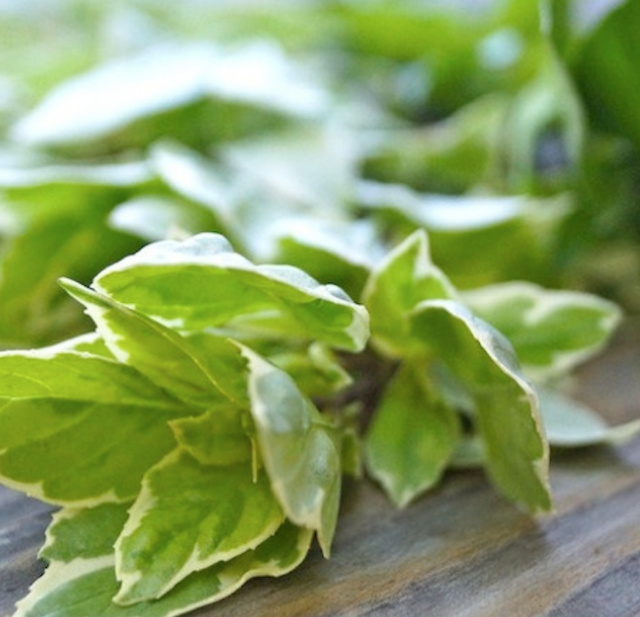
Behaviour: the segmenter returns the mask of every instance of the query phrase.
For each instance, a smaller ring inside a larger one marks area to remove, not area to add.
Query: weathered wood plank
[[[347,483],[333,557],[326,562],[316,550],[299,570],[280,580],[253,580],[235,596],[193,615],[201,617],[376,617],[428,615],[439,617],[633,617],[640,615],[640,438],[616,449],[599,448],[553,456],[552,479],[556,496],[556,512],[536,522],[506,503],[489,487],[479,472],[451,472],[439,489],[401,512],[392,508],[372,483]],[[49,508],[6,490],[0,490],[0,615],[8,614],[14,601],[24,594],[41,569],[35,555],[42,538]],[[582,398],[600,407],[615,422],[640,416],[640,340],[628,338],[603,360],[589,366],[581,374],[580,391]]]
[[[29,586],[43,572],[43,564],[37,560],[37,552],[44,540],[44,531],[49,521],[51,508],[39,502],[29,499],[18,493],[0,487],[0,615],[4,616],[12,611],[14,603],[24,596]]]

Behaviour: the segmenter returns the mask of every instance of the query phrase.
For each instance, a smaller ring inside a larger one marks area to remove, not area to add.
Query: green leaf
[[[23,232],[30,223],[65,215],[77,214],[79,210],[86,216],[105,213],[105,204],[114,205],[131,191],[137,188],[147,187],[154,179],[150,166],[144,161],[95,164],[59,162],[48,158],[37,159],[26,164],[0,167],[0,187],[4,197],[2,209],[13,215],[15,228]]]
[[[638,45],[637,32],[640,21],[640,6],[633,0],[628,0],[607,5],[604,10],[596,11],[596,15],[601,16],[597,24],[591,24],[591,28],[581,37],[569,61],[583,98],[593,119],[603,128],[629,138],[635,143],[637,148],[640,144],[640,117],[638,93],[640,89],[640,70],[636,61],[640,49]]]
[[[59,84],[28,114],[13,127],[11,137],[21,143],[43,147],[67,147],[88,144],[107,150],[106,145],[142,147],[157,137],[175,134],[197,141],[202,139],[194,125],[210,140],[226,136],[231,137],[272,125],[275,119],[285,117],[313,117],[323,112],[327,101],[326,92],[290,61],[274,43],[247,44],[226,50],[205,42],[178,45],[168,44],[152,46],[139,53],[109,61],[94,69]],[[117,100],[110,95],[119,91]]]
[[[314,213],[305,216],[280,218],[274,230],[277,244],[276,253],[279,262],[296,264],[318,280],[337,284],[354,297],[360,296],[370,272],[383,253],[382,240],[378,237],[374,222],[369,219],[341,221],[336,218],[325,220]]]
[[[251,411],[254,419],[261,455],[274,492],[289,519],[298,525],[316,530],[324,554],[328,557],[336,525],[341,485],[341,471],[340,450],[334,428],[328,424],[309,400],[303,396],[290,376],[277,368],[247,348],[243,348],[243,352],[249,363],[249,389],[251,401]]]
[[[223,328],[234,333],[312,339],[352,351],[362,350],[368,338],[368,317],[364,308],[356,304],[337,287],[320,284],[302,271],[292,266],[254,265],[234,251],[223,236],[203,232],[183,242],[167,241],[154,243],[104,270],[94,280],[95,289],[138,311],[174,327],[192,331],[210,328]]]
[[[601,416],[587,406],[561,393],[544,388],[537,388],[538,395],[542,417],[550,446],[567,448],[588,446],[600,444],[616,444],[632,438],[640,432],[640,419],[616,426],[609,426]]]
[[[139,491],[141,479],[146,470],[174,447],[175,441],[166,422],[191,413],[184,406],[129,367],[105,358],[84,353],[57,351],[53,348],[30,352],[0,353],[0,476],[5,484],[52,503],[77,505],[130,499]]]
[[[284,371],[291,375],[299,389],[310,398],[325,398],[342,390],[353,383],[353,379],[341,365],[338,359],[331,349],[324,345],[314,343],[304,350],[289,350],[269,354],[269,360]]]
[[[47,541],[38,555],[47,561],[51,567],[56,568],[63,564],[70,564],[75,561],[95,559],[101,557],[113,555],[114,544],[127,520],[131,502],[123,503],[108,503],[86,508],[63,508],[55,513],[46,533]]]
[[[455,293],[447,278],[430,260],[427,234],[422,230],[418,230],[392,251],[384,261],[372,273],[363,292],[363,301],[370,314],[373,341],[387,353],[394,356],[400,356],[414,345],[411,335],[407,313],[421,301],[436,298],[451,298]]]
[[[307,554],[313,532],[285,523],[278,531],[255,550],[249,551],[229,561],[218,564],[189,576],[163,597],[157,600],[124,607],[116,605],[111,599],[119,591],[112,556],[83,560],[75,560],[69,563],[52,565],[32,587],[28,596],[18,604],[18,609],[13,617],[52,617],[63,614],[69,617],[174,617],[222,599],[230,595],[250,579],[260,576],[282,576],[297,567]],[[85,537],[91,534],[92,527],[77,532],[77,536]]]
[[[245,413],[235,408],[222,407],[209,411],[202,415],[194,418],[183,418],[169,422],[178,443],[192,456],[202,464],[209,465],[233,465],[239,463],[252,461],[253,451],[247,432],[245,424]]]
[[[160,597],[192,573],[232,558],[256,547],[277,531],[284,519],[281,508],[272,493],[268,479],[261,473],[254,483],[250,463],[222,466],[203,465],[184,451],[177,449],[148,471],[144,478],[142,490],[130,511],[130,516],[116,544],[116,571],[122,586],[114,602],[127,605]]]
[[[190,405],[206,408],[224,401],[226,394],[224,386],[220,386],[216,375],[208,371],[210,364],[195,351],[186,339],[176,332],[152,319],[68,279],[62,279],[60,283],[66,291],[87,307],[87,312],[96,324],[98,330],[110,350],[119,361],[133,367],[155,384]],[[221,340],[219,347],[225,345]]]
[[[87,326],[79,320],[79,313],[57,286],[56,281],[64,273],[83,279],[89,278],[97,271],[124,253],[135,249],[140,243],[104,227],[101,213],[88,214],[61,215],[31,223],[25,231],[16,237],[6,241],[0,265],[0,340],[4,346],[37,346],[58,340],[65,334],[75,334]],[[101,251],[96,251],[96,244],[101,245]]]
[[[554,242],[559,225],[571,210],[568,195],[557,195],[544,199],[535,199],[521,195],[445,195],[421,194],[404,185],[388,185],[367,181],[358,186],[358,203],[370,210],[373,215],[383,220],[394,235],[413,232],[418,227],[428,231],[432,258],[458,288],[469,288],[504,280],[522,279],[545,280],[549,278],[557,248]]]
[[[548,448],[541,422],[535,391],[522,375],[513,348],[502,335],[488,324],[476,317],[463,305],[449,300],[433,300],[420,303],[411,314],[412,334],[421,340],[426,352],[445,363],[448,368],[467,389],[475,403],[475,419],[484,444],[487,472],[497,487],[510,499],[531,511],[545,511],[551,508],[550,488],[548,481]]]
[[[403,507],[437,482],[440,478],[453,452],[459,437],[459,423],[457,415],[432,389],[427,381],[425,369],[421,364],[417,366],[407,362],[401,366],[388,385],[377,408],[366,438],[366,459],[369,472],[382,484],[392,501],[399,507]]]
[[[462,296],[462,301],[479,317],[490,323],[507,337],[512,344],[527,375],[539,380],[555,377],[566,373],[601,350],[620,321],[621,315],[619,308],[610,302],[589,294],[570,291],[548,290],[533,284],[524,282],[514,282],[489,286],[466,292]]]

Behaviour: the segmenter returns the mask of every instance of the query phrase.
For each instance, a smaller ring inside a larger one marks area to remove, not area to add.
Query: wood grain
[[[368,482],[346,483],[340,523],[332,558],[326,562],[316,549],[300,569],[284,578],[250,581],[241,592],[214,606],[194,612],[194,617],[416,617],[636,617],[640,615],[640,438],[623,446],[557,453],[552,458],[552,481],[556,497],[556,512],[536,521],[502,501],[478,472],[450,472],[439,489],[402,511],[393,509],[375,486]],[[0,489],[0,615],[10,614],[14,602],[22,596],[43,568],[36,557],[48,519],[49,508],[6,489]],[[582,370],[578,384],[578,395],[617,422],[640,416],[640,335],[624,332],[614,350]]]

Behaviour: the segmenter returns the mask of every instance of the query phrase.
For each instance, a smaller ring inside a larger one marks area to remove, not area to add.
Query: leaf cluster
[[[41,554],[50,566],[18,607],[16,616],[176,615],[230,595],[251,577],[284,575],[305,559],[314,538],[329,557],[338,517],[342,475],[371,476],[400,508],[440,483],[450,468],[479,467],[506,498],[530,513],[550,512],[549,449],[617,442],[638,432],[637,422],[614,428],[570,398],[566,383],[572,369],[601,350],[622,317],[615,299],[631,312],[639,307],[637,237],[638,88],[634,2],[609,2],[591,15],[574,2],[481,2],[473,6],[384,1],[276,2],[267,10],[252,2],[166,3],[130,0],[99,5],[83,0],[63,0],[35,17],[24,0],[1,11],[0,132],[0,450],[0,482],[58,506]]]

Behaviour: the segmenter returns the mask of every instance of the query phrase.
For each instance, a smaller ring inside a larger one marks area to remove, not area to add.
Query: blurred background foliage
[[[55,282],[62,275],[86,282],[104,266],[149,241],[207,230],[220,231],[253,260],[287,262],[305,269],[321,281],[340,284],[357,300],[368,272],[384,253],[418,227],[428,230],[434,259],[463,290],[505,280],[528,280],[548,286],[588,290],[616,300],[632,315],[640,311],[640,37],[640,4],[631,0],[559,0],[552,2],[481,0],[186,0],[176,3],[142,0],[2,0],[0,11],[0,345],[6,347],[46,345],[87,327]]]

